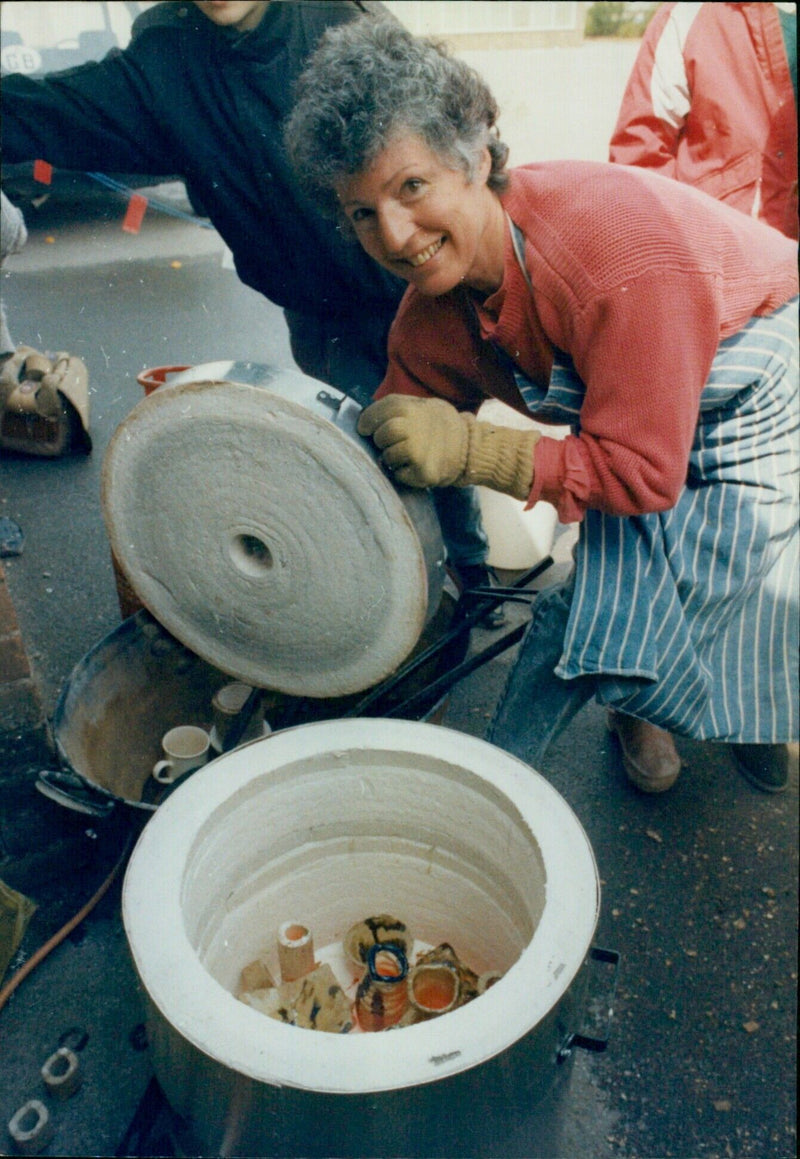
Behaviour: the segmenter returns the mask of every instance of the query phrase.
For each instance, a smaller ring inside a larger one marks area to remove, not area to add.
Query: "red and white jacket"
[[[665,3],[656,13],[648,27],[626,89],[610,147],[610,161],[650,169],[696,187],[792,237],[798,238],[797,168],[797,112],[778,10],[774,3],[679,3]]]

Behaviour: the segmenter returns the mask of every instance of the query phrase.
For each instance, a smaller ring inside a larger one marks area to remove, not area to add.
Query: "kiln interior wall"
[[[208,972],[229,991],[234,991],[242,965],[271,947],[271,966],[278,970],[275,937],[282,921],[296,918],[312,929],[317,947],[340,941],[351,924],[375,913],[390,912],[404,920],[418,940],[432,944],[447,940],[474,970],[508,970],[529,944],[546,904],[546,874],[539,845],[530,828],[508,798],[468,771],[433,758],[356,750],[321,754],[256,778],[214,812],[198,832],[181,882],[186,933]]]

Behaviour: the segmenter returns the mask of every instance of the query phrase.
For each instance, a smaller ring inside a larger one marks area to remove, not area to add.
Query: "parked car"
[[[4,0],[0,6],[0,74],[17,72],[36,77],[76,66],[121,50],[129,44],[133,22],[139,14],[153,5],[143,0],[43,0]],[[127,189],[149,187],[177,180],[173,175],[106,174],[109,184],[80,172],[54,168],[50,185],[34,179],[34,161],[2,165],[2,187],[8,197],[23,208],[37,207],[50,198],[75,200],[120,197],[109,188],[113,181]],[[176,200],[173,188],[171,200]]]

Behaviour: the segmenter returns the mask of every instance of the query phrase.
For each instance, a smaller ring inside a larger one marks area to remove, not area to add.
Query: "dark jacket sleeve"
[[[61,169],[181,176],[233,253],[238,275],[248,285],[288,309],[314,314],[350,317],[366,304],[393,313],[403,286],[320,216],[288,162],[282,143],[282,124],[290,109],[294,82],[326,28],[359,15],[359,7],[348,0],[284,0],[270,5],[258,27],[244,36],[214,26],[194,5],[170,1],[146,12],[126,49],[115,56],[37,80],[13,74],[2,81],[2,139],[6,163],[41,159]]]
[[[41,159],[61,168],[161,174],[181,171],[182,136],[164,106],[163,89],[168,91],[170,71],[177,70],[179,84],[198,77],[215,62],[222,35],[194,6],[165,3],[145,11],[134,23],[130,46],[103,59],[36,79],[16,73],[2,78],[2,151],[6,164]],[[326,28],[366,12],[388,18],[388,12],[381,3],[326,2],[306,0],[302,3],[287,3],[277,8],[279,35],[288,37],[283,46],[288,73],[275,96],[278,105],[292,94],[294,71],[301,67]],[[252,49],[243,54],[268,67],[270,56],[254,36]]]
[[[14,73],[2,79],[2,139],[3,161],[13,163],[41,158],[60,168],[160,174],[173,171],[174,163],[169,156],[169,146],[148,103],[147,82],[137,64],[135,53],[126,51],[99,62],[93,62],[39,79]]]

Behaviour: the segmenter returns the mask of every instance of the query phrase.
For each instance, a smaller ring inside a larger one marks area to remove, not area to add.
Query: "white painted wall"
[[[539,160],[563,159],[608,160],[608,144],[616,121],[623,92],[640,44],[638,40],[586,40],[579,46],[526,49],[461,50],[457,54],[485,77],[499,104],[501,134],[511,149],[510,163],[514,165]]]
[[[440,35],[492,31],[541,31],[572,29],[583,23],[585,5],[581,5],[575,0],[389,0],[388,7],[415,35]]]
[[[608,144],[617,116],[623,92],[641,41],[592,39],[575,46],[528,48],[454,48],[455,53],[479,71],[493,90],[501,109],[500,128],[511,149],[511,165],[530,161],[568,158],[607,161]],[[407,0],[387,0],[387,7],[416,34],[445,36],[471,29],[477,7],[496,13],[494,31],[502,31],[514,15],[513,5],[465,3],[461,0],[415,2]],[[528,4],[533,16],[552,18],[551,5]],[[574,5],[562,4],[562,17]]]

